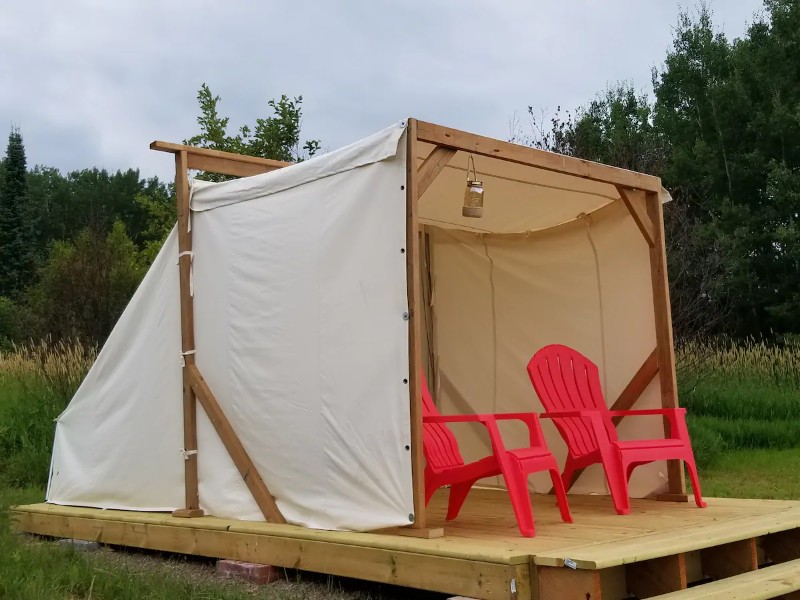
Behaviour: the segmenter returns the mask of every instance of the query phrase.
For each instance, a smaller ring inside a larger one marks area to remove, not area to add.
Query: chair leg
[[[693,456],[691,460],[684,460],[689,474],[695,500],[698,507],[705,508],[707,504],[702,497],[699,479],[694,459]]]
[[[460,511],[472,486],[476,483],[477,480],[472,480],[451,485],[447,515],[446,516],[446,520],[452,520],[456,518]]]
[[[553,486],[554,492],[556,496],[557,502],[561,515],[562,520],[565,522],[572,523],[573,521],[571,514],[565,489],[561,477],[556,469],[549,470]]]
[[[505,464],[501,464],[503,471],[503,475],[520,532],[525,537],[535,537],[535,530],[530,496],[527,485],[527,478],[516,460],[512,460],[506,459]]]
[[[571,486],[572,480],[573,475],[576,469],[575,462],[570,454],[568,454],[565,463],[564,469],[561,475],[561,480],[563,484],[564,489],[568,492]]]
[[[623,515],[630,513],[630,502],[625,467],[619,454],[615,449],[610,449],[603,457],[603,467],[609,487],[614,505],[617,513]]]

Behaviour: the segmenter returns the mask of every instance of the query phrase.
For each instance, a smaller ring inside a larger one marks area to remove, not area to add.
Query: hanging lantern
[[[467,180],[462,213],[463,217],[476,218],[482,218],[484,195],[483,183],[477,179],[477,175],[474,164],[474,160],[471,153],[468,158]],[[470,167],[473,175],[470,178]]]

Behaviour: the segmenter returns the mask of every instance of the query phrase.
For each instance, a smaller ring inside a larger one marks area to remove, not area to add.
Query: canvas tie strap
[[[194,349],[186,351],[182,351],[180,354],[180,360],[181,366],[182,368],[186,366],[185,359],[186,355],[194,355],[197,351]]]
[[[180,263],[180,259],[184,256],[190,256],[190,273],[189,280],[190,296],[193,297],[193,259],[194,255],[193,251],[188,250],[178,253],[178,264]]]
[[[182,449],[180,451],[182,455],[184,460],[189,460],[190,456],[197,455],[198,451],[196,449],[192,450],[188,450]]]

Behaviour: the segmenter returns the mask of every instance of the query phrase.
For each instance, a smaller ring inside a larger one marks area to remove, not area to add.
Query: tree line
[[[91,345],[104,342],[176,221],[174,184],[154,178],[143,178],[137,169],[113,172],[95,168],[62,174],[57,168],[38,166],[28,169],[23,138],[19,128],[12,128],[0,170],[0,350],[33,338],[74,339]],[[198,93],[200,133],[184,142],[213,149],[256,155],[283,161],[298,161],[314,154],[320,147],[318,139],[300,143],[302,97],[290,98],[286,96],[268,102],[269,115],[258,119],[253,126],[243,126],[235,133],[229,133],[229,119],[219,115],[219,100],[204,83]],[[219,179],[212,174],[198,173],[199,178]]]
[[[661,66],[652,71],[654,98],[638,93],[631,82],[612,86],[583,107],[573,111],[558,110],[549,120],[529,106],[529,127],[516,126],[516,138],[542,148],[660,176],[675,200],[665,207],[670,277],[676,335],[716,334],[778,338],[800,331],[800,88],[800,3],[796,0],[765,0],[763,8],[742,38],[731,41],[714,27],[712,14],[706,5],[680,16],[670,48]]]
[[[548,116],[529,106],[526,123],[516,122],[512,132],[513,141],[660,176],[675,200],[665,207],[674,326],[678,341],[720,334],[779,338],[800,332],[800,31],[799,0],[767,0],[742,39],[730,40],[714,26],[712,12],[704,5],[680,16],[669,51],[654,72],[652,99],[630,82],[612,85],[582,107]],[[21,131],[12,129],[0,175],[0,344],[48,335],[103,342],[175,221],[173,184],[141,176],[137,169],[112,173],[94,168],[64,174],[51,167],[27,168]],[[199,133],[185,141],[194,145],[290,161],[302,160],[320,151],[320,140],[301,141],[302,97],[283,97],[267,102],[267,116],[231,132],[229,119],[219,114],[219,98],[204,84],[198,92]]]

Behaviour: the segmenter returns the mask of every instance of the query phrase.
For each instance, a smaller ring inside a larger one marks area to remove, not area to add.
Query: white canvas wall
[[[403,126],[396,126],[353,146],[318,159],[266,175],[200,188],[192,199],[193,275],[197,364],[288,521],[310,527],[330,529],[371,529],[407,524],[413,511],[409,443],[408,345],[405,245],[405,174]],[[183,482],[179,296],[176,237],[173,232],[70,406],[58,420],[49,502],[136,510],[169,510],[183,506]],[[201,507],[216,517],[263,519],[202,409],[198,411],[198,453]]]

